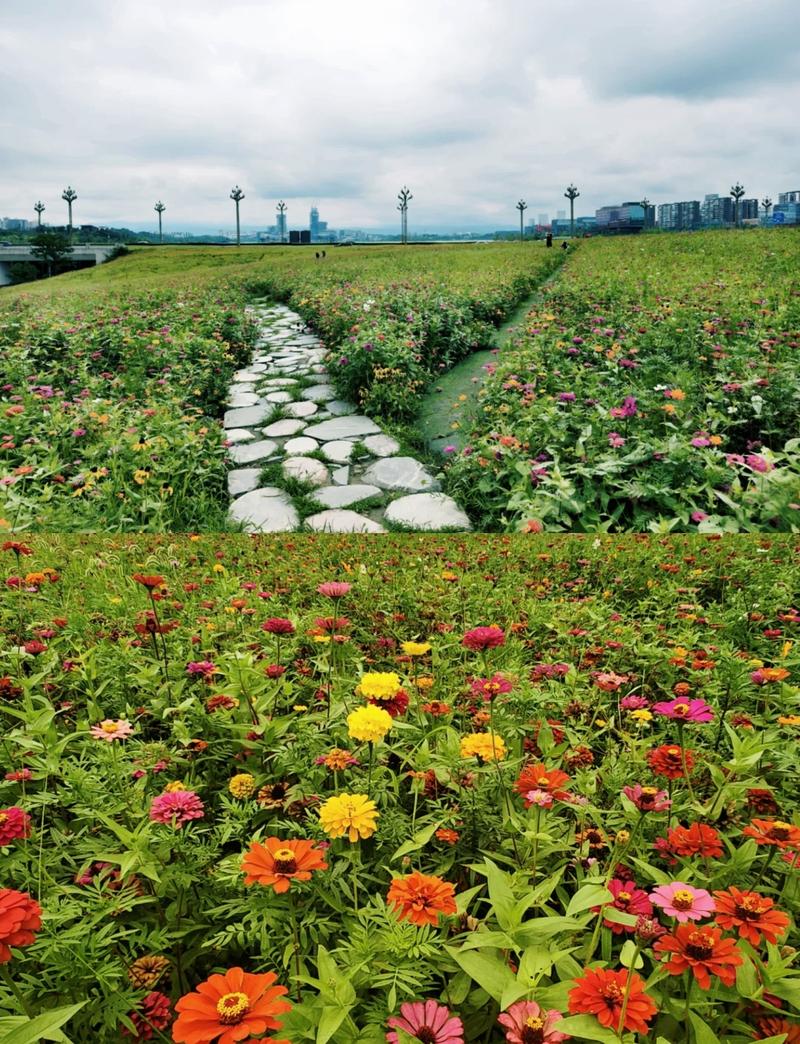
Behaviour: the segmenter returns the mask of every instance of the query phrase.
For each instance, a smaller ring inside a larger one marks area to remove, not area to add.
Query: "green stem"
[[[0,965],[0,975],[14,996],[26,1016],[31,1020],[35,1017],[24,997],[11,976],[6,964]]]
[[[679,720],[677,724],[678,726],[678,734],[683,771],[689,793],[690,799],[693,804],[697,802],[695,796],[692,786],[690,776],[687,765],[686,752],[684,745],[683,726],[683,722]]]
[[[622,1041],[625,1025],[625,1020],[630,994],[631,983],[640,951],[640,944],[636,943],[634,954],[628,969],[628,975],[626,981],[624,996],[617,1028],[617,1035]]]

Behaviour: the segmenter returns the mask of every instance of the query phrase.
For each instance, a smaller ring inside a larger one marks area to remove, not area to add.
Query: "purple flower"
[[[573,392],[560,392],[558,396],[558,400],[562,402],[574,402],[576,399],[576,394]]]

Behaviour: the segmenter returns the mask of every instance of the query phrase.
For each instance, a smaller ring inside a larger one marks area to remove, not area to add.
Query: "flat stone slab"
[[[386,509],[385,518],[387,522],[415,530],[430,531],[453,530],[471,530],[471,525],[467,516],[452,498],[441,493],[424,493],[402,497],[392,502]]]
[[[315,486],[323,486],[328,484],[330,480],[328,468],[321,462],[313,458],[299,456],[286,458],[282,465],[282,471],[285,477]]]
[[[262,429],[263,434],[273,438],[278,437],[285,437],[295,435],[306,427],[306,422],[298,419],[284,419],[275,422],[267,426]]]
[[[238,383],[250,383],[259,380],[263,373],[263,367],[262,370],[248,369],[237,371],[233,376],[233,380]]]
[[[356,413],[357,407],[352,403],[342,400],[334,399],[326,404],[327,410],[334,416],[344,416]]]
[[[368,436],[362,440],[364,446],[373,456],[380,457],[387,457],[397,453],[400,449],[400,445],[396,440],[385,434]]]
[[[376,486],[364,484],[354,484],[350,485],[333,485],[322,487],[314,492],[313,499],[328,508],[343,508],[364,500],[381,495],[382,491]]]
[[[350,470],[350,466],[343,466],[336,469],[331,472],[331,480],[334,485],[347,485],[349,482]]]
[[[319,403],[335,400],[336,396],[335,390],[331,385],[325,384],[319,384],[308,387],[301,392],[301,397],[306,400]]]
[[[350,438],[379,433],[380,429],[377,424],[368,417],[360,415],[354,415],[345,417],[336,417],[311,426],[306,429],[306,434],[325,442]]]
[[[321,452],[330,462],[344,464],[349,462],[352,456],[354,445],[353,441],[341,440],[334,440],[323,444]]]
[[[283,491],[275,487],[261,487],[246,493],[232,502],[229,511],[229,516],[233,522],[242,523],[246,532],[285,532],[295,530],[299,524],[299,516],[290,499]]]
[[[225,441],[233,445],[253,440],[256,436],[251,430],[242,428],[243,429],[227,429],[225,432]]]
[[[281,390],[270,392],[265,395],[266,401],[279,404],[291,402],[292,400],[292,396],[289,392]]]
[[[339,533],[384,533],[385,529],[378,523],[353,511],[347,510],[327,510],[310,516],[305,519],[305,525],[310,529],[318,532]]]
[[[228,405],[232,408],[241,408],[259,405],[259,397],[253,392],[232,392],[228,399]]]
[[[305,401],[288,403],[284,408],[283,412],[287,416],[298,418],[305,417],[309,417],[315,414],[318,408],[316,403]]]
[[[270,458],[278,451],[278,444],[271,440],[261,440],[254,442],[231,447],[228,452],[231,459],[237,464],[243,465]]]
[[[263,387],[280,388],[289,387],[297,384],[297,380],[292,378],[271,378],[261,382]]]
[[[316,440],[305,436],[300,436],[289,439],[285,442],[283,448],[284,452],[288,455],[304,455],[316,451],[319,445]]]
[[[227,477],[229,496],[233,498],[240,496],[257,488],[260,480],[261,468],[243,468],[229,471]]]
[[[255,405],[239,409],[232,409],[225,412],[223,419],[223,426],[226,428],[244,428],[256,425],[266,420],[270,415],[273,407],[261,405]]]
[[[418,460],[410,457],[388,457],[375,461],[364,470],[363,481],[377,485],[384,489],[412,493],[439,490],[439,483]]]

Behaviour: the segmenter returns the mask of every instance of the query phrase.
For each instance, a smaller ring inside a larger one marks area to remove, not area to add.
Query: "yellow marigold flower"
[[[345,794],[331,796],[321,807],[319,812],[321,828],[333,839],[347,835],[350,843],[372,836],[376,829],[376,821],[379,816],[375,803],[366,794]]]
[[[779,725],[796,726],[800,725],[800,715],[788,715],[778,717],[778,721]]]
[[[241,799],[249,798],[254,793],[256,785],[254,777],[249,773],[240,773],[231,778],[228,785],[229,792],[236,798]]]
[[[488,733],[472,733],[462,738],[460,745],[460,753],[463,758],[478,757],[484,761],[496,760],[500,761],[505,758],[506,750],[504,740],[499,735]]]
[[[434,684],[434,679],[429,676],[421,676],[416,679],[416,687],[422,690],[428,690],[432,688]]]
[[[385,709],[372,704],[353,710],[347,717],[348,730],[351,738],[364,742],[380,742],[392,726],[392,717]]]
[[[636,722],[640,724],[644,724],[650,722],[654,715],[648,710],[643,708],[631,711],[629,716]]]
[[[431,647],[430,643],[424,642],[420,643],[411,641],[406,641],[401,644],[401,646],[403,653],[409,656],[421,656],[430,651]]]
[[[212,568],[212,572],[219,574],[224,574],[226,571],[225,567],[220,563],[215,563]]]
[[[334,771],[344,771],[355,760],[349,751],[344,750],[340,748],[332,748],[324,759],[324,764],[330,769]]]
[[[395,672],[372,672],[363,675],[355,692],[368,699],[391,700],[402,686],[399,677]]]
[[[164,788],[164,793],[169,793],[174,792],[181,791],[186,789],[185,785],[181,780],[176,780],[167,784]]]

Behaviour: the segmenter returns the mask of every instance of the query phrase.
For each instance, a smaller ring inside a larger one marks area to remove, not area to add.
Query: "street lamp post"
[[[230,192],[230,198],[235,201],[236,215],[236,237],[237,247],[240,247],[240,212],[239,205],[241,200],[245,198],[245,194],[237,184]]]
[[[766,219],[768,223],[769,221],[770,211],[773,205],[773,201],[769,197],[765,197],[761,202],[762,207],[766,213]]]
[[[568,198],[570,203],[570,234],[571,238],[574,238],[574,200],[581,194],[573,184],[570,184],[564,194],[565,198]]]
[[[286,228],[286,222],[285,215],[287,208],[286,203],[282,200],[280,200],[277,205],[279,235],[281,243],[285,242]]]
[[[62,199],[67,202],[68,208],[68,232],[70,244],[72,241],[73,224],[72,205],[77,198],[77,192],[69,185],[62,193]]]
[[[739,225],[739,203],[745,192],[745,188],[738,182],[730,189],[730,194],[734,200],[734,223],[737,228]]]
[[[37,224],[39,228],[41,228],[42,220],[42,214],[46,208],[44,203],[40,201],[36,201],[38,202],[34,205],[34,209],[37,213]]]
[[[523,242],[524,240],[524,231],[523,220],[524,212],[527,208],[527,203],[522,199],[516,204],[516,208],[520,211],[520,241]]]
[[[408,234],[407,214],[408,212],[408,202],[414,197],[408,188],[404,186],[401,190],[397,197],[399,201],[398,208],[401,214],[401,243],[407,244]]]
[[[154,206],[154,210],[158,213],[159,235],[159,242],[163,244],[162,219],[162,214],[166,208],[165,204],[159,200]]]

